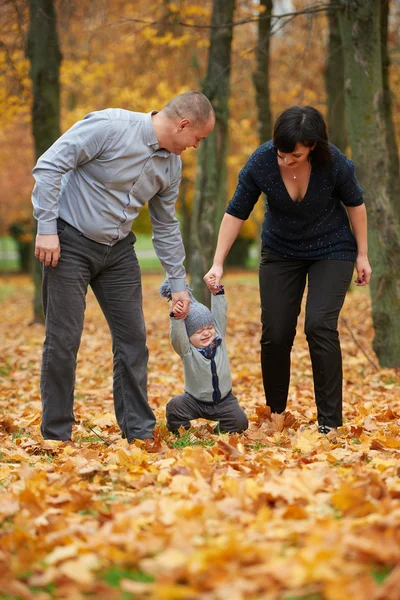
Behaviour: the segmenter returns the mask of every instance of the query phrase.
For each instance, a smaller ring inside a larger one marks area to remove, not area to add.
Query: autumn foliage
[[[158,109],[174,95],[190,89],[200,89],[206,71],[212,1],[208,0],[159,0],[151,2],[143,0],[81,0],[77,2],[56,0],[60,41],[63,57],[61,68],[61,131],[65,130],[90,111],[113,107],[142,111]],[[31,213],[30,196],[33,184],[31,173],[34,157],[30,123],[31,91],[28,61],[24,54],[29,17],[28,3],[24,0],[2,3],[0,10],[0,175],[1,182],[0,235],[4,235],[10,223]],[[325,112],[326,95],[324,77],[328,28],[326,15],[319,13],[284,19],[273,19],[273,33],[271,45],[270,88],[273,117],[292,104],[311,104]],[[257,115],[252,75],[255,69],[256,19],[259,15],[259,4],[251,0],[244,0],[237,4],[234,21],[243,23],[234,28],[232,61],[228,169],[228,197],[236,186],[238,172],[259,142],[257,134]],[[394,55],[399,41],[399,6],[392,1],[389,38],[389,54],[394,57],[390,69],[395,127],[400,133],[400,70]],[[195,152],[190,151],[184,154],[184,176],[188,181],[185,201],[191,203],[195,174]],[[254,237],[263,212],[260,203],[251,219],[245,224],[244,235]],[[308,0],[297,0],[283,4],[299,10],[314,3]],[[277,1],[273,13],[280,14]]]
[[[0,389],[0,589],[2,598],[48,600],[52,598],[139,599],[238,600],[257,599],[398,600],[400,581],[400,488],[399,484],[400,372],[377,369],[371,347],[372,332],[369,296],[361,289],[352,289],[347,297],[340,326],[344,361],[345,423],[337,434],[317,434],[310,362],[300,319],[294,350],[288,411],[279,419],[273,419],[264,402],[259,362],[259,302],[256,276],[246,272],[227,275],[225,285],[229,306],[228,345],[233,375],[233,388],[250,418],[250,428],[244,435],[215,435],[206,421],[194,421],[192,430],[177,439],[165,429],[165,403],[183,389],[181,362],[170,347],[168,306],[158,298],[158,276],[144,276],[144,301],[150,354],[149,395],[158,423],[155,433],[156,453],[148,453],[141,442],[129,445],[120,438],[113,411],[111,344],[106,324],[93,296],[89,294],[85,329],[79,354],[76,388],[76,422],[73,445],[42,440],[39,432],[40,416],[39,373],[43,328],[31,325],[30,283],[24,278],[10,278],[3,284]]]

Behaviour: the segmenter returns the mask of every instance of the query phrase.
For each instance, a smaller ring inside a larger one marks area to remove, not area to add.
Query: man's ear
[[[179,122],[178,127],[178,131],[181,131],[189,127],[190,127],[191,123],[189,119],[183,119]]]

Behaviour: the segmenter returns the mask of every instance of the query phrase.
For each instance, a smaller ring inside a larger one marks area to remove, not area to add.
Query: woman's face
[[[302,144],[298,143],[294,148],[293,152],[289,153],[282,152],[278,148],[277,150],[278,166],[284,166],[290,168],[297,167],[307,162],[310,152],[315,148],[316,144],[314,144],[310,147],[307,147]]]

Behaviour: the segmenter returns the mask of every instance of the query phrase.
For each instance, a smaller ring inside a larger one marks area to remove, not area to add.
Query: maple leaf
[[[60,597],[79,598],[88,593],[100,600],[119,600],[124,591],[145,598],[210,598],[243,597],[278,598],[322,594],[328,599],[374,598],[383,588],[389,600],[395,599],[400,551],[397,537],[400,490],[398,480],[400,400],[396,392],[400,377],[394,370],[375,371],[367,366],[343,331],[345,382],[344,425],[336,436],[318,434],[308,350],[300,321],[292,356],[294,382],[290,389],[287,412],[275,416],[260,400],[263,396],[258,351],[258,284],[254,274],[228,274],[226,286],[237,289],[240,298],[230,308],[229,333],[233,372],[241,372],[233,386],[251,424],[245,434],[214,434],[214,422],[193,420],[191,429],[180,431],[186,442],[180,447],[165,425],[165,402],[182,391],[183,381],[180,365],[169,348],[168,327],[159,327],[165,317],[154,291],[159,284],[159,276],[143,276],[144,306],[149,335],[149,399],[158,419],[152,443],[157,451],[149,454],[143,442],[128,443],[120,435],[114,415],[112,395],[112,362],[105,350],[110,343],[108,328],[91,292],[78,364],[75,406],[79,424],[74,426],[73,445],[40,438],[39,364],[42,330],[20,326],[29,320],[30,300],[20,277],[12,284],[14,291],[6,305],[7,316],[0,352],[17,377],[0,376],[0,407],[4,410],[0,430],[0,516],[3,542],[0,554],[1,590],[12,597],[33,598],[31,588],[54,585]],[[371,315],[368,297],[359,296],[357,302],[344,305],[360,337],[371,343],[373,333],[370,317],[360,322],[357,314]],[[371,574],[377,564],[391,573],[380,586]],[[110,568],[121,574],[113,589],[102,577]],[[143,573],[145,579],[131,580],[130,573]]]

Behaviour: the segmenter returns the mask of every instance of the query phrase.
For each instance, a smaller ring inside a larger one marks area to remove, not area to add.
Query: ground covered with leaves
[[[107,326],[90,292],[77,372],[74,446],[40,439],[39,373],[43,327],[30,324],[32,287],[26,278],[10,278],[2,281],[0,364],[0,598],[47,600],[52,598],[112,600],[117,599],[306,600],[398,600],[400,596],[400,371],[379,368],[371,347],[373,332],[367,291],[353,288],[347,296],[340,328],[344,361],[345,423],[337,434],[321,435],[317,432],[310,361],[300,319],[294,350],[288,411],[281,420],[272,420],[263,397],[259,359],[259,300],[256,274],[242,273],[229,274],[224,280],[229,304],[228,346],[233,374],[233,389],[249,416],[250,428],[244,435],[216,435],[206,422],[194,422],[191,432],[176,439],[165,428],[165,403],[184,388],[180,361],[170,348],[168,306],[157,297],[160,276],[144,276],[144,293],[149,351],[149,400],[157,416],[156,453],[148,453],[140,442],[129,445],[120,438],[113,411],[111,346]]]

